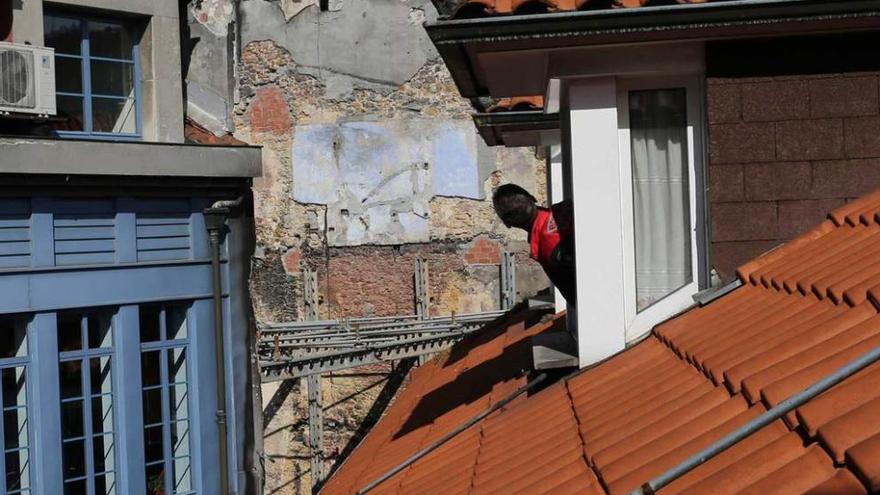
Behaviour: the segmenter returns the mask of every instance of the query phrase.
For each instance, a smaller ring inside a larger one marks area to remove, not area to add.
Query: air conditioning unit
[[[52,116],[56,115],[54,49],[27,45],[0,42],[0,115],[4,114],[19,113]]]

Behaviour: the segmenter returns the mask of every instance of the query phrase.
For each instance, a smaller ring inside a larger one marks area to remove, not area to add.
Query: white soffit
[[[621,76],[702,72],[705,66],[704,45],[701,41],[628,45],[592,46],[501,52],[489,52],[475,53],[475,70],[482,76],[491,96],[496,98],[516,96],[546,95],[545,112],[550,113],[559,112],[559,79],[586,77]]]

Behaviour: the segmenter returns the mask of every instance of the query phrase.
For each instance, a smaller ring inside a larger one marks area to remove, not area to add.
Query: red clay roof
[[[529,96],[527,97],[516,97],[499,99],[495,104],[486,109],[487,113],[503,112],[508,111],[533,111],[543,109],[544,104],[544,100],[543,96]]]
[[[248,144],[238,139],[229,133],[219,136],[214,134],[201,125],[189,118],[185,118],[184,133],[186,142],[193,144],[216,145],[220,145],[243,146]]]
[[[453,18],[463,18],[484,17],[493,15],[514,14],[514,15],[602,9],[607,8],[629,8],[663,4],[669,4],[668,0],[459,0],[453,3]],[[705,3],[709,1],[726,1],[724,0],[676,0],[679,4],[698,3]]]
[[[824,223],[786,245],[739,268],[744,286],[712,303],[659,325],[646,340],[594,368],[557,382],[532,396],[519,398],[376,488],[374,494],[625,494],[880,343],[880,194],[880,190],[832,213]],[[660,493],[767,494],[809,493],[815,495],[880,493],[880,366],[876,363],[664,488]],[[526,380],[520,376],[527,350],[525,337],[547,330],[547,324],[524,329],[521,323],[491,330],[455,347],[451,354],[415,371],[411,382],[375,428],[323,490],[324,495],[353,493],[425,446],[510,393]]]

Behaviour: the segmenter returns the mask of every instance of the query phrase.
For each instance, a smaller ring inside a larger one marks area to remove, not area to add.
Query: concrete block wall
[[[828,211],[879,186],[880,178],[880,72],[858,72],[739,78],[709,77],[707,84],[707,101],[709,124],[709,192],[712,226],[712,250],[714,265],[728,279],[739,264],[792,238],[822,220]]]

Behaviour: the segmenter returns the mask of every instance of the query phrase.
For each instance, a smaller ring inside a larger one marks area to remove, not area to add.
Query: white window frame
[[[621,78],[617,79],[618,104],[618,129],[619,143],[622,228],[624,251],[624,296],[626,341],[636,339],[648,332],[657,324],[693,305],[692,295],[699,291],[701,261],[707,254],[700,251],[698,219],[703,199],[698,189],[703,173],[703,94],[700,78],[695,75],[633,78]],[[629,95],[630,91],[670,89],[683,88],[686,92],[688,187],[690,212],[691,268],[691,282],[654,303],[640,312],[637,311],[633,189],[632,178],[631,135],[629,125]]]

